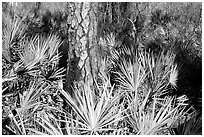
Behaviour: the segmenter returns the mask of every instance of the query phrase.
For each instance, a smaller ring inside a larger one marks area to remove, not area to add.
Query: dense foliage
[[[201,19],[202,7],[201,3],[109,3],[96,3],[87,10],[82,10],[86,4],[70,3],[2,3],[2,133],[8,135],[30,135],[34,134],[47,135],[120,135],[188,135],[202,135],[202,45],[201,40],[202,32]],[[94,44],[92,49],[80,47],[76,43],[82,39],[85,35],[88,39],[85,45]],[[82,31],[80,27],[73,27],[72,17],[77,11],[80,16],[74,25],[82,26]],[[84,33],[78,38],[78,33]],[[84,19],[88,25],[84,26]],[[82,49],[79,54],[77,49]]]

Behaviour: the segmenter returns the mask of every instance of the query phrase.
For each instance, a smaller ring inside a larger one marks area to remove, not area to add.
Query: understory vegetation
[[[202,3],[162,3],[119,3],[109,2],[99,3],[42,3],[38,2],[28,3],[8,3],[2,2],[2,135],[113,135],[202,135],[202,45],[201,41],[202,31]]]

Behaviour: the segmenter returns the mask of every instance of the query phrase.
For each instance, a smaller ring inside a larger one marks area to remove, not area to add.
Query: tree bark
[[[68,53],[71,59],[66,62],[70,62],[68,66],[65,87],[66,91],[70,91],[73,85],[73,81],[82,81],[87,82],[91,85],[93,85],[94,80],[97,61],[96,54],[96,48],[97,40],[96,42],[97,24],[96,18],[97,8],[97,3],[92,3],[87,2],[83,3],[67,3],[68,9],[70,13],[68,17],[68,24],[70,24],[70,27],[73,35],[69,39],[69,45],[70,49],[69,53]]]

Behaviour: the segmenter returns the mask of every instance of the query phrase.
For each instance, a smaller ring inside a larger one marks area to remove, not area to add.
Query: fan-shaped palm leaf
[[[98,96],[94,95],[93,90],[91,90],[90,85],[85,84],[83,85],[83,89],[81,92],[78,88],[74,91],[77,92],[76,96],[76,100],[72,98],[69,94],[62,90],[62,94],[65,96],[67,101],[72,108],[73,108],[77,115],[79,124],[80,126],[78,129],[80,130],[82,134],[96,134],[102,131],[112,131],[116,129],[109,127],[109,126],[117,121],[121,120],[125,117],[120,116],[123,111],[119,113],[119,107],[118,102],[120,98],[121,95],[117,94],[113,95],[113,87],[110,88],[108,83],[103,83],[102,87],[97,86],[97,90],[99,90],[101,94],[97,101],[95,98]]]
[[[178,100],[175,98],[169,97],[167,97],[163,99],[159,98],[155,98],[153,99],[151,107],[147,108],[149,109],[144,109],[142,104],[137,111],[134,106],[130,112],[131,112],[131,116],[127,118],[129,119],[128,121],[130,124],[134,129],[137,135],[138,134],[147,134],[145,135],[152,134],[165,134],[171,126],[175,124],[180,118],[186,116],[186,114],[189,118],[190,114],[186,110],[186,106],[185,102]],[[185,96],[181,97],[179,98],[182,98],[184,100],[186,100]],[[138,104],[133,104],[136,105]]]
[[[47,62],[49,64],[53,64],[51,63],[57,64],[60,57],[58,55],[57,50],[59,47],[61,43],[57,36],[53,35],[51,35],[47,38],[45,38],[41,36],[37,35],[39,36],[36,36],[30,40],[25,40],[23,44],[28,46],[25,46],[23,54],[19,54],[20,58],[20,70],[16,70],[16,71],[20,71],[34,76],[39,72],[39,65],[41,65],[44,63],[42,62]]]
[[[11,56],[10,49],[15,43],[16,40],[21,40],[23,39],[25,34],[25,30],[27,29],[27,24],[26,24],[23,22],[27,16],[27,14],[21,18],[17,16],[13,17],[13,18],[8,15],[4,14],[3,22],[3,31],[2,40],[3,44],[2,45],[3,57],[8,61],[11,63]]]
[[[177,87],[178,73],[177,65],[174,66],[173,65],[170,71],[169,85],[170,83],[173,87],[174,88],[176,89]]]

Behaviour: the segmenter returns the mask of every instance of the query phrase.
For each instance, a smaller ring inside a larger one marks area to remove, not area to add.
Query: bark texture
[[[69,15],[67,21],[70,26],[70,30],[68,31],[72,31],[72,32],[68,39],[70,40],[69,43],[70,50],[69,51],[69,58],[67,62],[71,63],[68,65],[66,81],[65,86],[66,91],[72,91],[73,82],[76,81],[87,81],[92,85],[93,85],[93,81],[97,64],[96,51],[95,53],[97,41],[96,35],[97,31],[96,13],[97,9],[97,3],[92,3],[87,2],[83,3],[67,3]]]

